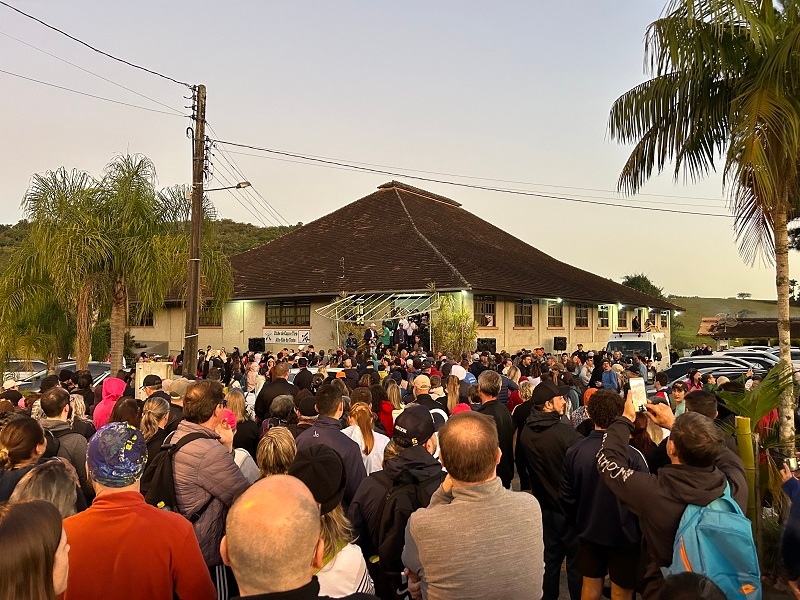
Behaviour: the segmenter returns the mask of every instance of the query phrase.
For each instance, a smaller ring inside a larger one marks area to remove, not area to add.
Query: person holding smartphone
[[[796,457],[785,459],[780,472],[783,480],[782,488],[791,501],[792,505],[782,538],[781,549],[783,559],[787,570],[789,583],[795,598],[800,600],[800,556],[796,550],[800,545],[800,482],[797,478],[798,470],[798,462]]]

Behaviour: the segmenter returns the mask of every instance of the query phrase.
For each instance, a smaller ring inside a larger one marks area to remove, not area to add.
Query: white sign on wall
[[[308,329],[268,329],[264,328],[263,333],[265,344],[275,344],[306,345],[311,343],[311,331]]]

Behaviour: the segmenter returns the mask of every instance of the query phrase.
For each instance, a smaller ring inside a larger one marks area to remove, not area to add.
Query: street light
[[[246,188],[251,186],[250,182],[244,181],[236,184],[236,185],[218,188],[206,189],[205,192],[219,191],[224,190],[235,189],[239,189]]]

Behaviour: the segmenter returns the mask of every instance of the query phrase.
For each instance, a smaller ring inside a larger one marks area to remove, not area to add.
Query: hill
[[[679,349],[709,342],[710,338],[698,338],[696,334],[703,317],[712,317],[719,313],[723,313],[745,317],[777,317],[777,302],[769,300],[741,299],[737,298],[713,298],[670,296],[669,300],[686,309],[673,322],[672,342],[675,347]],[[790,317],[800,317],[800,307],[791,306],[790,311]],[[683,324],[682,328],[673,326],[677,323]]]

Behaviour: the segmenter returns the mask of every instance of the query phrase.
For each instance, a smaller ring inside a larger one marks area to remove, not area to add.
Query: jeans
[[[543,600],[559,600],[561,566],[565,557],[567,562],[567,575],[570,600],[580,600],[582,583],[582,577],[576,567],[576,553],[578,540],[574,527],[570,525],[562,512],[542,509],[542,515],[545,571],[543,585]]]

